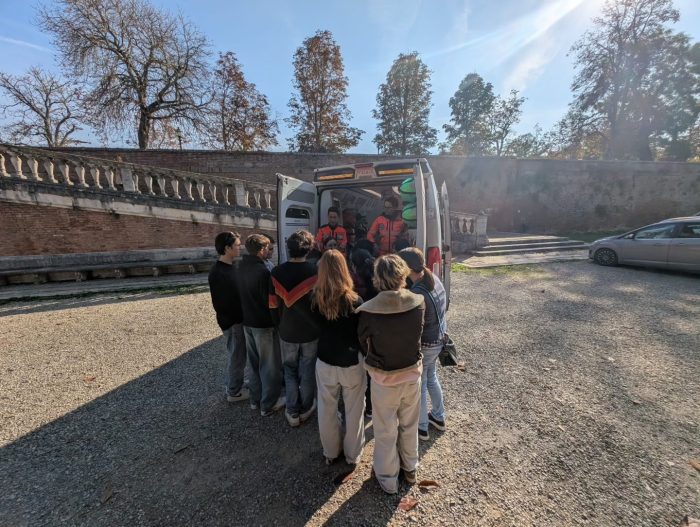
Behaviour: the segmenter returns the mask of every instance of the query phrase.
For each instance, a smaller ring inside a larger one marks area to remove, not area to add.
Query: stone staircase
[[[539,235],[526,235],[510,233],[497,233],[493,235],[489,235],[489,241],[487,245],[472,252],[472,257],[504,256],[543,253],[557,253],[567,251],[580,251],[588,249],[588,245],[581,241],[573,240],[563,237]]]

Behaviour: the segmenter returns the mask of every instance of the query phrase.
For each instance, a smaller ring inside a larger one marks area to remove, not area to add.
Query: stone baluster
[[[10,156],[10,160],[15,172],[15,176],[21,179],[27,179],[25,175],[23,174],[22,169],[22,158],[18,154],[12,153]]]
[[[107,180],[108,186],[110,190],[117,190],[115,184],[114,180],[115,178],[115,172],[112,166],[104,166],[103,169]]]
[[[100,182],[100,171],[99,167],[90,166],[89,170],[92,177],[94,187],[98,189],[102,189],[102,186]]]
[[[196,181],[196,185],[197,189],[200,199],[202,202],[206,202],[206,199],[204,194],[204,190],[205,186],[203,182]]]
[[[243,182],[234,182],[235,198],[235,204],[239,206],[243,206],[248,207],[247,196],[248,198],[246,191],[245,186]]]
[[[54,164],[53,160],[49,158],[50,159],[45,159],[43,164],[48,177],[48,180],[52,183],[58,183],[58,182],[54,174]]]
[[[151,173],[145,173],[144,176],[144,181],[148,190],[148,194],[152,196],[156,195],[155,194],[153,190],[153,178]]]
[[[34,181],[41,182],[42,180],[39,175],[38,170],[38,162],[36,158],[31,157],[27,156],[27,163],[29,167],[31,174],[31,179]]]
[[[246,207],[250,207],[250,200],[249,202],[250,196],[250,191],[247,187],[245,190],[244,205]]]
[[[130,167],[120,167],[120,169],[123,187],[125,192],[139,193],[138,184],[138,178],[134,174]]]
[[[191,179],[186,179],[184,183],[184,185],[187,197],[189,200],[193,201],[194,199],[192,191],[192,187],[193,183]]]
[[[170,181],[173,192],[173,197],[176,199],[181,199],[181,197],[179,193],[179,179],[174,176],[170,178]]]
[[[221,189],[222,193],[223,203],[226,205],[231,205],[229,201],[229,188],[231,188],[227,185],[223,185]]]
[[[63,181],[66,186],[73,186],[73,183],[70,178],[70,165],[65,160],[59,164],[59,169],[62,175]]]
[[[272,192],[268,189],[269,190],[265,190],[264,194],[266,209],[271,210],[272,208]]]
[[[259,189],[254,189],[253,195],[255,202],[255,208],[261,209],[261,193]]]
[[[82,188],[87,188],[88,186],[86,182],[85,175],[85,168],[84,166],[80,164],[76,164],[76,171],[78,178],[78,186]]]
[[[160,191],[161,196],[167,197],[166,186],[165,187],[166,180],[165,176],[160,174],[157,176],[157,180]]]
[[[5,159],[4,155],[0,153],[0,177],[8,177],[10,176],[6,169],[5,163]]]
[[[217,204],[219,203],[217,197],[217,190],[216,183],[212,181],[210,181],[208,186],[212,197],[211,201],[213,202],[211,203]]]

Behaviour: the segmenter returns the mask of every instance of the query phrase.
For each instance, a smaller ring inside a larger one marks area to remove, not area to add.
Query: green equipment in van
[[[403,202],[406,204],[416,203],[416,199],[415,182],[413,176],[404,180],[399,187],[400,196]]]
[[[412,229],[417,227],[417,207],[415,203],[406,203],[403,208],[402,213],[402,218],[408,227]],[[415,199],[415,193],[414,196]]]

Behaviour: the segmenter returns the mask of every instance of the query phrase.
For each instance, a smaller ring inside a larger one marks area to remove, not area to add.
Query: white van
[[[399,186],[408,178],[413,178],[415,189],[415,228],[408,228],[410,244],[421,249],[426,256],[426,264],[443,282],[449,297],[451,252],[451,240],[448,197],[445,182],[438,194],[433,172],[425,158],[369,163],[315,169],[313,183],[278,174],[278,247],[280,264],[287,260],[286,239],[295,231],[304,229],[316,235],[319,227],[327,223],[327,211],[330,206],[337,206],[341,212],[341,225],[347,227],[353,222],[356,232],[362,232],[382,213],[384,200],[390,196],[400,198]]]

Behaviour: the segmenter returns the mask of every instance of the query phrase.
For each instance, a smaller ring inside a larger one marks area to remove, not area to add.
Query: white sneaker
[[[227,394],[227,401],[230,402],[238,402],[243,401],[249,399],[250,395],[248,389],[244,388],[236,395],[231,395]]]
[[[317,408],[317,402],[314,398],[311,408],[305,412],[300,414],[300,418],[301,422],[303,422],[310,418]]]
[[[261,416],[264,417],[270,416],[277,411],[285,407],[286,403],[286,398],[283,396],[279,398],[275,404],[270,410],[266,411],[261,410]]]
[[[250,405],[251,410],[258,410],[259,408],[260,407],[256,404],[251,402]]]
[[[285,416],[288,423],[291,427],[298,427],[300,424],[300,419],[298,416],[294,416],[290,414],[285,410]]]

